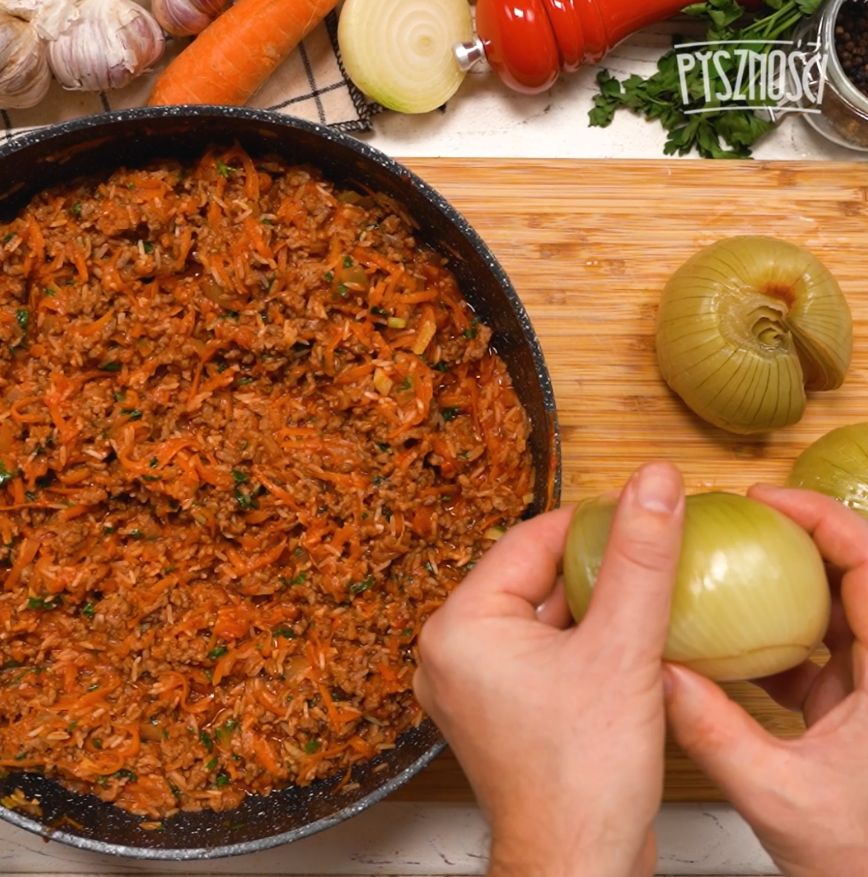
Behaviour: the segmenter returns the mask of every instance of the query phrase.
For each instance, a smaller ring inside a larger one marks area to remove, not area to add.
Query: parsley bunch
[[[706,102],[706,86],[701,68],[696,68],[685,76],[690,103],[684,105],[676,53],[673,48],[659,60],[656,73],[647,78],[634,74],[621,82],[604,69],[596,76],[599,90],[589,115],[591,127],[607,127],[612,121],[617,110],[625,108],[650,120],[658,120],[669,134],[663,151],[667,155],[683,155],[695,150],[704,158],[746,158],[750,156],[750,147],[776,126],[774,122],[761,117],[751,109],[714,111],[715,104]],[[729,41],[750,42],[752,51],[768,52],[773,48],[772,41],[788,38],[803,19],[815,13],[824,0],[763,0],[768,12],[760,15],[750,15],[737,0],[707,0],[690,5],[683,11],[706,23],[706,42]],[[717,93],[716,83],[721,81],[717,73],[710,69],[713,79],[708,90],[712,94]],[[725,72],[735,75],[738,61],[733,58]]]

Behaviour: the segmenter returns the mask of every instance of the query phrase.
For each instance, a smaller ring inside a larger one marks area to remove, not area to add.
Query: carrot
[[[336,6],[337,0],[239,0],[204,30],[161,74],[149,99],[149,105],[201,104],[242,105],[258,90],[274,71],[319,22]]]
[[[439,257],[413,244],[409,226],[376,221],[400,206],[347,204],[311,169],[254,161],[236,146],[188,165],[129,171],[37,201],[14,223],[20,243],[6,242],[0,292],[0,333],[28,343],[3,364],[11,391],[0,415],[0,630],[9,635],[0,650],[0,766],[35,768],[142,816],[165,817],[178,810],[234,807],[244,795],[333,776],[351,781],[350,766],[392,746],[399,733],[422,720],[409,691],[417,632],[477,554],[484,529],[517,519],[533,486],[533,470],[525,450],[529,426],[501,362],[470,341],[483,332]],[[79,211],[100,227],[73,221]]]

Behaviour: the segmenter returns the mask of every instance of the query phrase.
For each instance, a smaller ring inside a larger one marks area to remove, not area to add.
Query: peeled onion
[[[687,497],[685,524],[664,659],[685,665],[714,680],[729,681],[758,678],[787,670],[805,661],[820,643],[829,621],[830,595],[822,558],[809,535],[785,515],[755,500],[725,493],[711,493]],[[604,554],[614,514],[615,501],[595,498],[578,505],[572,518],[564,560],[564,575],[568,602],[574,618],[579,622],[588,608]]]
[[[816,441],[798,457],[787,480],[788,486],[813,490],[834,497],[861,514],[868,516],[868,423],[860,423],[833,430]]]
[[[722,240],[697,253],[674,274],[664,292],[658,317],[657,356],[663,378],[696,414],[722,429],[743,434],[762,432],[792,424],[802,418],[806,404],[806,390],[832,390],[842,385],[852,355],[852,320],[849,307],[835,279],[819,260],[794,244],[768,237],[742,236]]]

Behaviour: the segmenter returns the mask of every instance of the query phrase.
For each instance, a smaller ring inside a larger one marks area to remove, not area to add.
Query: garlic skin
[[[72,90],[96,91],[123,87],[154,64],[161,56],[165,47],[165,40],[159,24],[149,12],[131,0],[81,0],[78,7],[78,18],[48,46],[49,62],[54,75],[63,87]]]
[[[29,108],[39,103],[45,95],[51,82],[46,47],[33,24],[0,11],[0,108],[7,109]]]
[[[169,34],[176,37],[184,37],[198,34],[203,30],[228,6],[229,0],[152,0],[151,7],[152,13],[164,30]]]
[[[45,40],[54,40],[79,17],[78,4],[77,0],[0,0],[0,10],[5,11],[17,17],[33,23],[41,37]]]

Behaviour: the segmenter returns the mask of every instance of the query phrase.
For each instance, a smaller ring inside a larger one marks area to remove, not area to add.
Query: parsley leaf
[[[352,595],[357,595],[371,588],[375,583],[373,576],[368,576],[363,580],[349,585],[349,590]]]
[[[39,611],[50,611],[59,608],[62,602],[62,598],[58,595],[53,598],[33,597],[29,597],[27,601],[27,609]]]
[[[646,79],[636,74],[620,81],[605,69],[599,72],[596,80],[598,89],[589,112],[589,124],[593,127],[608,127],[620,109],[628,110],[650,121],[658,121],[668,134],[663,151],[667,155],[685,155],[694,151],[704,158],[722,159],[749,158],[754,145],[777,124],[758,115],[754,109],[737,109],[706,100],[707,95],[716,95],[724,84],[719,71],[713,66],[704,71],[700,64],[684,74],[686,94],[682,94],[682,79],[679,74],[678,53],[674,47],[659,59],[656,72]],[[687,6],[684,11],[706,25],[705,42],[729,41],[750,44],[751,49],[759,53],[771,51],[775,41],[789,38],[802,20],[819,10],[823,0],[765,0],[765,11],[752,15],[736,0],[706,0]],[[726,76],[733,82],[737,78],[739,59],[734,56],[728,61],[721,61]],[[707,72],[710,77],[709,83],[704,78]]]

